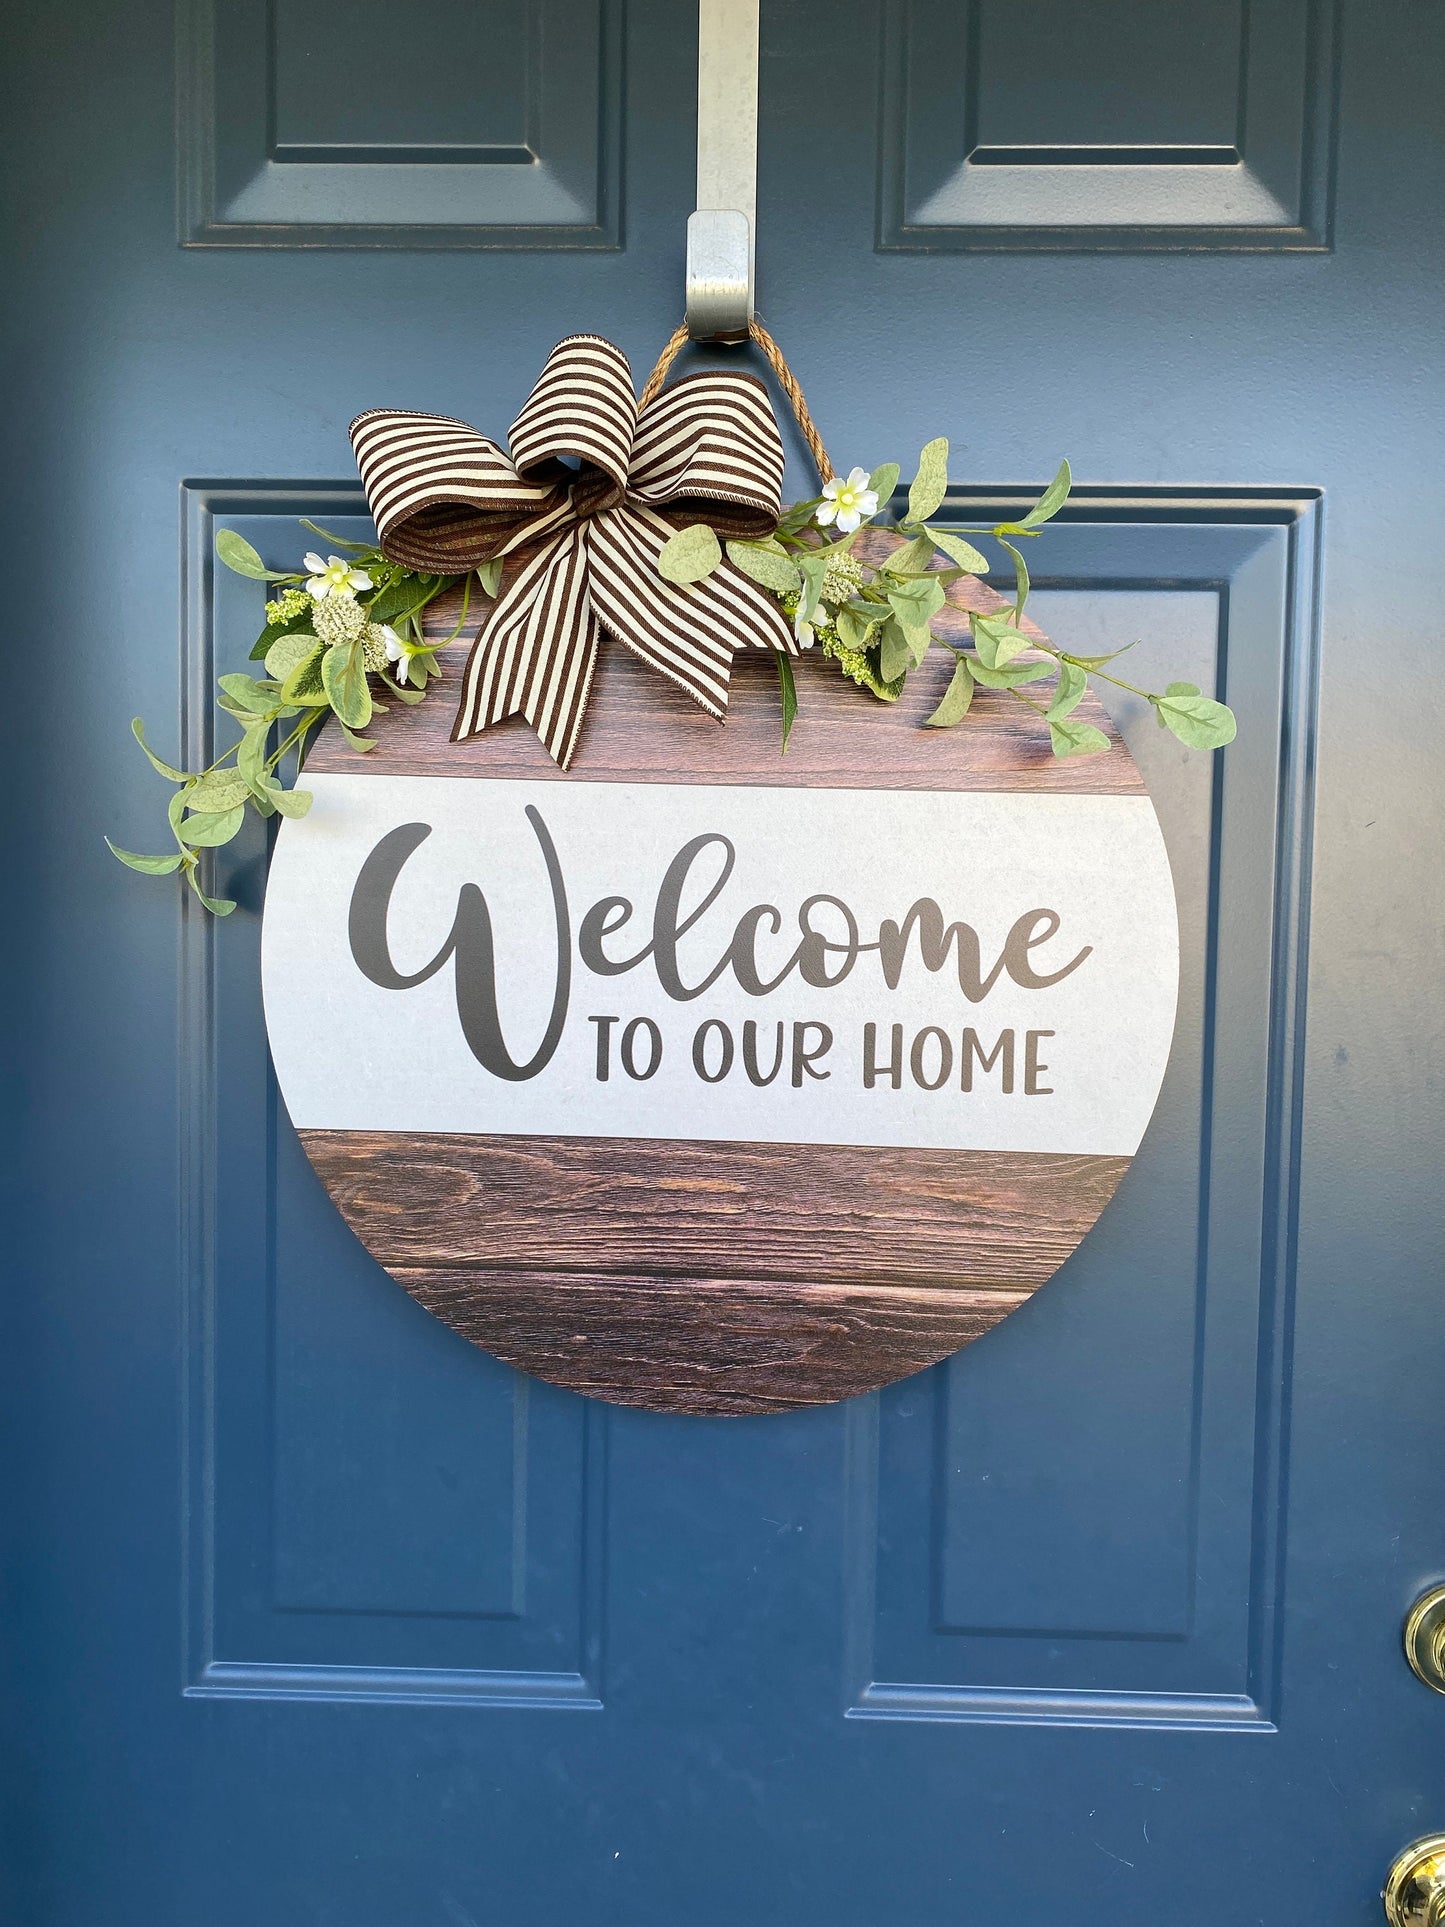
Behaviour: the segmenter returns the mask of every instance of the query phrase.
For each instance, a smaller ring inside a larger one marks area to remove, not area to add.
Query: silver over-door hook
[[[746,339],[753,314],[754,228],[756,210],[759,0],[699,0],[699,31],[696,210],[687,223],[686,322],[689,334],[699,340],[738,341]]]

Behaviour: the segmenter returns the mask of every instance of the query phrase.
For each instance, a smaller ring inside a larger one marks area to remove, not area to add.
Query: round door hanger
[[[456,1331],[530,1373],[619,1403],[720,1414],[830,1401],[874,1388],[957,1350],[1021,1304],[1075,1248],[1114,1192],[1152,1114],[1171,1042],[1178,980],[1176,909],[1155,809],[1117,735],[1107,755],[1059,762],[1015,723],[1001,694],[948,736],[920,730],[906,700],[883,724],[839,678],[808,677],[788,756],[780,758],[771,664],[738,673],[726,730],[617,649],[603,654],[579,764],[563,777],[520,727],[453,746],[446,698],[389,716],[387,736],[365,760],[324,739],[307,766],[311,813],[279,826],[262,934],[266,1018],[281,1091],[311,1161],[357,1235],[399,1284]]]

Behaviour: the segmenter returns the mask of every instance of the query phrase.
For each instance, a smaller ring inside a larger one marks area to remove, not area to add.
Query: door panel
[[[6,1174],[19,1231],[4,1313],[5,1918],[20,1927],[620,1923],[990,1923],[1031,1911],[1098,1927],[1369,1924],[1390,1856],[1445,1820],[1445,1709],[1406,1672],[1398,1632],[1413,1595],[1445,1570],[1438,1500],[1441,1015],[1438,493],[1445,15],[1414,0],[1003,7],[1000,0],[764,0],[759,295],[840,465],[899,458],[948,433],[960,521],[1015,500],[1068,453],[1083,484],[1031,558],[1044,625],[1083,649],[1119,643],[1228,697],[1242,732],[1220,759],[1187,754],[1126,704],[1116,712],[1155,795],[1180,893],[1184,1000],[1165,1094],[1134,1169],[1078,1254],[1033,1301],[954,1361],[852,1405],[751,1420],[672,1419],[597,1405],[518,1378],[431,1320],[365,1256],[311,1175],[269,1078],[258,986],[264,835],[224,859],[239,911],[220,928],[108,857],[98,832],[145,849],[165,800],[124,730],[141,712],[161,753],[210,741],[213,674],[243,665],[260,591],[210,565],[217,525],[289,560],[303,513],[333,527],[363,511],[344,428],[363,405],[430,407],[502,431],[561,333],[601,329],[645,371],[677,317],[693,165],[694,9],[653,0],[333,9],[317,0],[117,8],[92,0],[16,22],[8,176],[15,448],[7,483],[14,660],[9,779],[17,1031]],[[372,53],[366,37],[406,33],[407,60]]]

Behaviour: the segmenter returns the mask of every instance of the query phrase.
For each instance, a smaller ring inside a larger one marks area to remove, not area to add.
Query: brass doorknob
[[[1437,1692],[1445,1693],[1445,1586],[1437,1586],[1424,1594],[1416,1601],[1407,1618],[1404,1634],[1405,1651],[1410,1665],[1418,1677]]]
[[[1419,1839],[1403,1851],[1391,1867],[1383,1894],[1386,1917],[1391,1927],[1445,1927],[1445,1833]]]

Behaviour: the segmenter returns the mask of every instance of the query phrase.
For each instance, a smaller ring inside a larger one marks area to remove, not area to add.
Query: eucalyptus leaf
[[[942,700],[934,711],[926,720],[926,726],[937,728],[953,727],[968,714],[973,697],[975,681],[969,662],[961,656],[956,663],[950,682]]]
[[[1073,655],[1068,659],[1087,669],[1099,669],[1138,646],[1137,641],[1126,645],[1122,649],[1106,654],[1089,656]]]
[[[885,576],[892,579],[902,579],[928,572],[935,553],[935,546],[932,536],[926,533],[917,536],[890,554],[880,566]]]
[[[477,566],[476,573],[479,582],[485,594],[493,599],[497,595],[504,569],[504,559],[499,556],[487,559]]]
[[[340,724],[342,731],[352,749],[360,753],[366,753],[372,751],[377,745],[375,740],[362,737],[342,723]]]
[[[373,705],[366,678],[365,663],[361,644],[357,643],[329,648],[321,659],[321,670],[325,692],[333,709],[345,724],[354,729],[364,728],[371,718]]]
[[[1051,743],[1055,756],[1061,758],[1077,755],[1094,754],[1107,751],[1111,745],[1108,736],[1095,726],[1071,716],[1049,721]]]
[[[229,842],[239,830],[245,817],[245,808],[242,804],[223,812],[192,815],[183,825],[181,833],[186,843],[193,847],[216,847]]]
[[[802,578],[796,566],[784,555],[772,548],[753,543],[734,540],[725,544],[728,560],[754,581],[775,593],[784,594],[796,592],[801,585]]]
[[[218,687],[245,708],[258,715],[271,713],[281,705],[278,692],[249,675],[237,672],[221,676],[218,680]]]
[[[342,550],[348,551],[357,556],[374,553],[374,544],[341,537],[311,520],[303,517],[299,518],[301,526]]]
[[[1071,471],[1068,461],[1064,460],[1054,478],[1035,504],[1022,519],[1019,528],[1024,531],[1035,529],[1054,516],[1067,500],[1071,486]]]
[[[968,573],[981,576],[987,574],[989,565],[987,559],[979,550],[962,538],[950,532],[931,527],[927,532],[929,540],[954,563]]]
[[[1210,749],[1221,747],[1232,741],[1236,734],[1236,721],[1228,706],[1198,694],[1166,695],[1156,699],[1156,710],[1167,726],[1182,743],[1191,748]]]
[[[926,624],[944,605],[946,598],[944,589],[936,574],[888,585],[888,603],[894,614],[905,624]]]
[[[884,683],[893,683],[904,676],[914,660],[904,628],[895,618],[890,618],[882,632],[880,651],[880,673]]]
[[[975,615],[970,619],[976,649],[985,665],[990,668],[1001,668],[1018,655],[1034,647],[1034,639],[1019,630],[1004,617]]]
[[[221,562],[234,572],[248,578],[271,582],[293,580],[296,571],[272,571],[267,569],[254,547],[236,532],[229,529],[222,529],[217,532],[215,540],[216,553]]]
[[[1054,673],[1054,664],[1049,661],[1010,664],[995,668],[987,666],[982,660],[976,660],[971,665],[977,681],[986,687],[998,689],[1012,688],[1046,679]]]
[[[910,489],[907,515],[910,522],[925,523],[937,510],[944,500],[948,485],[947,468],[949,445],[947,438],[941,437],[929,442],[921,452],[916,475]]]
[[[180,794],[186,810],[198,815],[219,815],[230,811],[245,802],[250,789],[246,779],[234,770],[219,770],[201,778]]]
[[[1198,696],[1201,692],[1199,687],[1189,682],[1170,682],[1165,691],[1166,696],[1172,697],[1183,696]]]
[[[658,557],[657,569],[665,579],[681,586],[688,586],[706,578],[716,569],[723,556],[715,531],[707,524],[699,523],[677,531],[664,545]]]
[[[162,775],[172,781],[184,783],[189,780],[188,773],[173,766],[159,758],[149,746],[145,739],[143,721],[140,717],[134,717],[131,723],[132,733],[152,766]]]
[[[1077,705],[1084,695],[1087,685],[1087,680],[1083,670],[1071,663],[1065,662],[1060,666],[1058,686],[1046,713],[1050,720],[1058,720],[1068,715]]]
[[[249,661],[263,661],[271,645],[281,636],[309,627],[313,619],[310,605],[283,622],[267,624],[249,653]]]
[[[876,493],[881,508],[885,507],[896,490],[901,472],[898,463],[885,463],[872,471],[868,485],[869,489]]]
[[[114,856],[128,867],[143,874],[160,875],[172,873],[181,866],[183,858],[179,852],[171,854],[151,855],[132,852],[115,845],[107,836],[104,841]]]
[[[314,801],[313,792],[297,789],[287,789],[277,784],[272,795],[272,800],[278,813],[287,818],[295,819],[306,816]]]
[[[1015,568],[1016,594],[1014,609],[1014,620],[1021,618],[1030,588],[1030,579],[1028,569],[1022,553],[1010,543],[1000,537],[1000,543],[1012,559]]]
[[[231,900],[214,898],[206,894],[201,885],[196,871],[193,867],[187,869],[187,878],[196,896],[203,906],[213,915],[226,916],[232,913],[236,907],[235,901]]]
[[[865,648],[872,629],[885,612],[880,609],[866,622],[858,616],[851,606],[839,610],[835,618],[835,624],[840,640],[846,648],[859,653]]]

